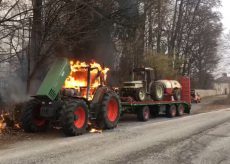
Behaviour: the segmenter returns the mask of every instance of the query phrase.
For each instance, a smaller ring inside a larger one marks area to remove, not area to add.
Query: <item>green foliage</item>
[[[173,58],[167,55],[163,55],[159,54],[158,55],[154,54],[148,54],[145,59],[145,65],[151,67],[155,69],[155,72],[158,79],[165,78],[176,78],[178,75],[178,70],[176,70],[176,67],[182,62],[178,62],[178,61],[173,63]]]

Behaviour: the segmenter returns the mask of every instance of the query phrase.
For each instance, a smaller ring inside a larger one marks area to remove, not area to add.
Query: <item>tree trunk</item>
[[[28,78],[27,83],[28,81],[27,88],[27,92],[30,92],[31,90],[31,79],[32,81],[31,73],[35,68],[36,63],[39,61],[39,58],[41,50],[41,45],[42,27],[42,0],[32,0],[33,10],[33,16],[31,34],[30,44],[29,49],[30,47],[28,61],[29,61],[28,65]]]
[[[161,40],[162,26],[162,21],[161,6],[162,6],[161,2],[162,4],[161,0],[158,0],[158,5],[157,9],[158,11],[158,15],[157,13],[158,17],[157,19],[158,21],[157,36],[157,53],[160,53],[161,51]]]

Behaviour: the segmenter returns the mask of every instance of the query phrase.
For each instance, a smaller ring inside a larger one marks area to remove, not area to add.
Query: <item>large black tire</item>
[[[183,104],[179,104],[177,107],[177,116],[182,116],[184,113],[185,108]]]
[[[37,100],[32,100],[27,103],[26,103],[24,108],[22,112],[21,121],[22,128],[23,128],[25,132],[30,132],[32,133],[44,131],[48,128],[49,122],[50,121],[44,120],[46,119],[40,117],[40,115],[41,103]]]
[[[117,127],[118,122],[120,117],[121,109],[121,104],[120,100],[118,96],[115,92],[110,91],[110,92],[105,93],[103,96],[100,109],[98,109],[99,111],[96,122],[97,122],[98,127],[102,129],[112,129],[116,127]]]
[[[150,117],[150,110],[148,106],[146,106],[139,108],[137,111],[137,119],[140,121],[148,121]]]
[[[136,88],[136,92],[135,99],[138,101],[142,101],[146,100],[146,93],[144,89],[145,88],[138,88],[137,90]]]
[[[67,102],[61,113],[62,114],[60,119],[61,119],[62,126],[63,132],[66,136],[74,136],[79,135],[85,133],[87,128],[88,122],[88,112],[89,114],[88,107],[84,100],[71,100]]]
[[[179,101],[181,100],[181,89],[177,88],[176,87],[173,91],[173,96],[174,100]]]
[[[164,85],[160,83],[156,83],[152,84],[152,85],[150,89],[150,94],[152,99],[157,101],[161,101],[164,97]]]
[[[176,105],[172,104],[173,105],[169,105],[167,108],[167,109],[166,113],[167,117],[172,118],[176,116],[177,112],[177,110]]]

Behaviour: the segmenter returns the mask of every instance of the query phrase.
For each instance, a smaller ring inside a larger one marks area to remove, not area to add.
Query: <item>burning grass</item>
[[[13,105],[15,106],[10,106],[2,108],[1,107],[0,113],[1,111],[0,116],[0,135],[8,134],[12,133],[16,131],[20,131],[21,129],[19,122],[19,115],[17,114],[18,112],[17,105]]]

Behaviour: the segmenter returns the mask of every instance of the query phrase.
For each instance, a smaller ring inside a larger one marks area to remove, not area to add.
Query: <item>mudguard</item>
[[[106,86],[101,86],[99,87],[98,87],[93,97],[92,102],[94,104],[100,103],[101,102],[103,97],[105,93],[112,91],[111,89],[110,89]]]
[[[106,86],[102,86],[98,87],[96,91],[90,104],[91,114],[92,118],[96,118],[98,114],[98,113],[100,110],[104,96],[106,95],[104,94],[114,93],[119,97],[115,91],[110,88]],[[120,101],[120,97],[119,100],[119,104],[121,104]],[[121,106],[119,107],[120,109],[120,113],[121,111]]]

